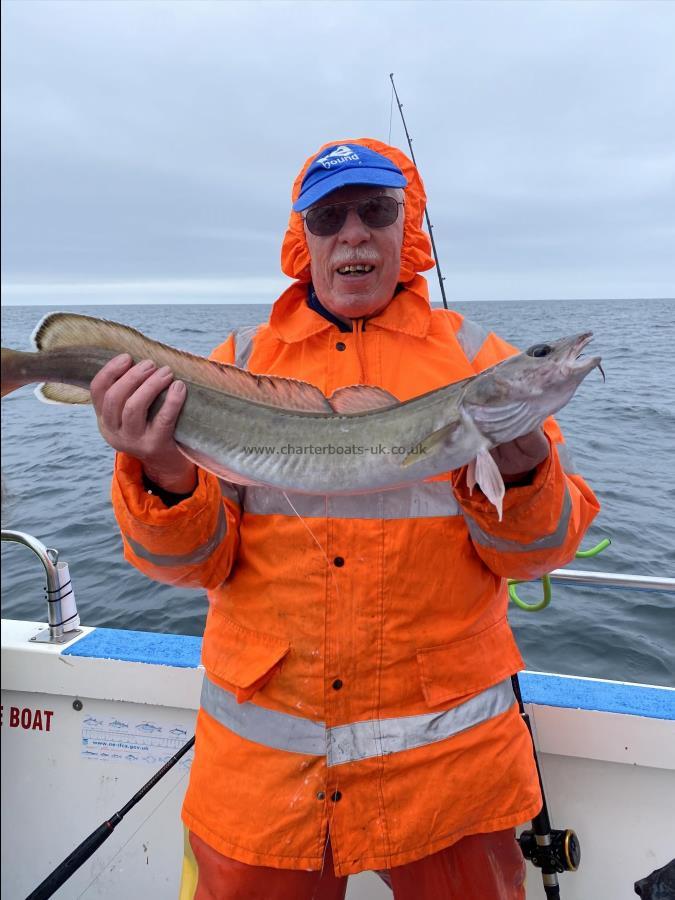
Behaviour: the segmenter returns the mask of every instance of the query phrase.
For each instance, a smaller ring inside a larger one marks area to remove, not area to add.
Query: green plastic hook
[[[599,542],[596,546],[587,550],[580,550],[575,554],[575,558],[590,558],[595,556],[611,545],[611,540],[606,538]]]
[[[522,583],[528,583],[519,580],[511,579],[508,580],[508,590],[510,599],[521,609],[528,612],[534,612],[539,611],[545,608],[550,604],[552,596],[551,582],[548,573],[541,577],[543,589],[543,598],[539,602],[533,603],[529,603],[521,599],[516,592],[516,585]]]
[[[527,583],[527,580],[507,579],[508,591],[511,601],[521,609],[528,612],[536,612],[544,609],[550,604],[552,597],[552,590],[550,576],[547,574],[541,577],[543,589],[543,599],[534,603],[529,603],[521,599],[516,590],[516,585],[523,583]],[[575,558],[590,558],[599,554],[611,544],[611,540],[606,538],[599,542],[596,546],[587,550],[579,551],[575,554]]]

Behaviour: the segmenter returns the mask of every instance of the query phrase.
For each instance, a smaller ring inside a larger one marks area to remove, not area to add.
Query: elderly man
[[[542,429],[492,451],[507,484],[502,521],[479,490],[469,491],[465,468],[401,490],[329,498],[233,484],[195,467],[181,455],[172,437],[186,389],[166,371],[119,356],[104,368],[91,386],[102,434],[118,451],[112,496],[128,560],[151,578],[182,586],[207,587],[210,604],[203,645],[204,682],[194,761],[183,811],[187,845],[181,898],[325,900],[344,897],[349,873],[378,870],[400,900],[524,898],[524,866],[513,828],[539,812],[541,801],[528,733],[518,714],[509,679],[523,664],[506,619],[506,576],[532,578],[570,560],[599,505],[580,476],[565,472],[562,436],[552,419]],[[378,384],[402,401],[474,374],[515,352],[505,342],[454,312],[431,309],[423,271],[434,266],[421,225],[426,196],[417,169],[400,151],[372,139],[327,144],[305,164],[293,188],[293,209],[282,249],[282,268],[295,282],[275,303],[267,323],[231,336],[212,357],[260,373],[301,378],[327,393],[352,384]],[[149,424],[146,412],[156,396],[171,384],[161,411]]]

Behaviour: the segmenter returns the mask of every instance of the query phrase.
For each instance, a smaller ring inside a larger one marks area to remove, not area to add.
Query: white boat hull
[[[85,837],[120,808],[193,733],[203,671],[198,666],[199,642],[196,638],[89,629],[68,645],[30,642],[41,624],[2,620],[2,897],[23,898]],[[559,876],[563,900],[631,900],[634,882],[667,863],[675,853],[675,689],[526,673],[521,676],[523,694],[532,720],[553,826],[577,831],[583,848],[580,871]],[[183,841],[180,811],[189,765],[189,754],[133,810],[92,858],[59,890],[58,898],[177,898]],[[350,877],[348,900],[384,900],[392,894],[373,873]],[[528,865],[528,900],[544,897],[540,873]]]

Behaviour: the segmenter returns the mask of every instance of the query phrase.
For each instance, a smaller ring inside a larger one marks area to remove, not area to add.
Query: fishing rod
[[[192,736],[119,811],[105,821],[61,862],[25,900],[47,900],[76,872],[111,835],[116,827],[126,815],[194,745],[196,737]]]
[[[532,828],[522,832],[517,840],[524,857],[536,867],[541,869],[544,888],[546,896],[550,900],[560,900],[560,889],[557,875],[565,871],[576,871],[579,865],[581,852],[578,837],[572,829],[559,830],[551,828],[544,788],[532,727],[522,699],[518,676],[516,672],[511,679],[520,714],[530,734],[534,759],[542,798],[542,809],[532,820]],[[425,215],[437,268],[444,307],[448,309],[440,265],[428,212],[425,207]],[[389,75],[408,143],[413,163],[417,166],[412,145],[412,141],[405,122],[402,106],[394,82],[394,73]]]
[[[552,900],[560,900],[560,889],[557,875],[565,871],[577,871],[580,862],[581,852],[579,840],[575,832],[571,829],[560,830],[551,828],[548,810],[541,773],[530,720],[523,703],[517,672],[511,678],[513,688],[518,704],[521,717],[525,723],[531,738],[534,758],[542,797],[542,809],[532,820],[532,828],[522,832],[517,839],[524,857],[536,867],[541,869],[545,895]]]
[[[424,213],[429,233],[434,258],[436,265],[440,288],[444,308],[448,310],[448,305],[445,292],[444,283],[444,278],[441,272],[440,263],[436,247],[433,233],[433,229],[428,212],[428,208],[426,205]],[[417,168],[417,165],[412,145],[412,139],[409,134],[403,113],[403,106],[399,98],[394,81],[394,72],[389,75],[406,136],[412,160]]]

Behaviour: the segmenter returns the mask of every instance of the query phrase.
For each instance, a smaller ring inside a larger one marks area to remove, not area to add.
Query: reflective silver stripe
[[[569,449],[567,444],[557,443],[555,445],[561,464],[563,471],[568,474],[575,474],[577,471],[571,451]]]
[[[472,362],[482,346],[489,333],[488,331],[478,324],[464,317],[463,322],[456,335],[459,342],[469,361]]]
[[[243,326],[234,332],[235,346],[235,357],[234,364],[238,367],[243,369],[247,368],[248,362],[253,349],[253,339],[255,334],[260,326],[254,325],[252,326]]]
[[[241,493],[244,489],[242,487],[221,478],[218,478],[221,495],[235,503],[241,505]]]
[[[512,552],[530,552],[540,550],[557,548],[563,544],[567,534],[572,506],[571,499],[568,489],[566,488],[559,522],[554,532],[525,544],[499,537],[484,531],[468,513],[464,513],[468,529],[474,542],[480,545],[497,551]]]
[[[332,766],[421,747],[443,740],[506,711],[514,704],[514,697],[511,680],[508,678],[458,706],[446,711],[405,717],[361,722],[329,729],[328,766]]]
[[[245,739],[271,748],[309,755],[323,756],[326,752],[326,732],[325,723],[267,709],[248,702],[239,704],[233,694],[215,684],[205,675],[203,682],[201,697],[201,706],[211,716],[230,730]]]
[[[138,557],[160,567],[178,567],[198,564],[209,558],[216,548],[227,534],[227,521],[223,507],[221,503],[215,532],[205,543],[186,554],[178,555],[163,555],[152,553],[135,540],[125,534],[124,536],[134,552]]]
[[[288,500],[284,492],[274,489],[254,486],[245,488],[243,499],[243,510],[250,514],[295,516],[294,507],[301,516],[310,518],[379,519],[390,520],[394,519],[423,518],[460,515],[461,511],[449,482],[433,482],[418,484],[396,490],[350,495],[316,495],[288,492]]]
[[[233,694],[219,687],[204,676],[200,705],[209,715],[242,738],[271,748],[308,755],[325,756],[328,767],[417,748],[441,741],[507,711],[515,703],[510,678],[487,689],[469,700],[450,710],[425,714],[359,722],[353,724],[328,728],[323,723],[263,708],[251,702],[238,704]]]

